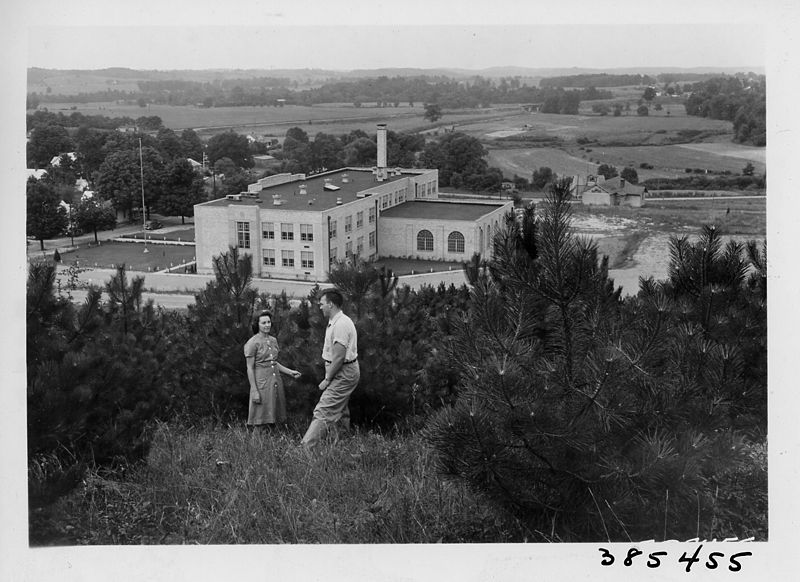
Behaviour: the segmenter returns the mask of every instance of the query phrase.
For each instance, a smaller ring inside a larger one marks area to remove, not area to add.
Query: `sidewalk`
[[[157,273],[147,273],[130,270],[127,274],[129,278],[140,276],[145,277],[144,288],[154,294],[184,294],[193,295],[205,288],[208,282],[214,280],[214,275],[209,274]],[[252,284],[259,291],[270,294],[279,294],[285,291],[289,298],[304,299],[317,283],[313,282],[277,279],[268,279],[254,278]],[[443,281],[446,286],[452,284],[459,286],[467,281],[461,269],[452,271],[408,275],[399,277],[398,285],[407,285],[415,291],[424,285],[436,287]],[[92,285],[103,286],[117,272],[112,269],[91,269],[78,274],[79,281]],[[67,265],[57,265],[57,275],[63,280],[66,276]],[[330,285],[325,282],[319,282],[321,289]]]

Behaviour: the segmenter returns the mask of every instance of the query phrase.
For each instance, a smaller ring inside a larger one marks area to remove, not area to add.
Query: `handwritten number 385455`
[[[686,564],[686,572],[690,572],[693,565],[701,560],[700,555],[703,545],[701,543],[690,557],[687,552],[683,552],[677,562]],[[661,564],[662,558],[668,555],[668,551],[656,551],[648,554],[647,560],[646,564],[648,568],[658,568]],[[752,552],[739,552],[729,556],[729,562],[728,569],[733,572],[741,571],[742,567],[739,558],[752,555]],[[718,568],[726,555],[721,552],[711,552],[707,557],[705,567],[710,570]],[[636,548],[630,548],[627,553],[625,558],[622,562],[624,566],[628,567],[632,566],[636,557],[643,554],[643,551]],[[598,548],[601,553],[601,565],[606,566],[610,566],[615,563],[616,558],[607,548]]]

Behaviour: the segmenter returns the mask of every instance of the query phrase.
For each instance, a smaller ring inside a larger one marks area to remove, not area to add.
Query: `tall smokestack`
[[[387,178],[387,133],[386,124],[378,124],[377,127],[377,178],[380,182]]]

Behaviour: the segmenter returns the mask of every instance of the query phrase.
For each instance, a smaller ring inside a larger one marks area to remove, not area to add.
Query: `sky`
[[[550,2],[512,0],[441,2],[434,0],[407,0],[391,3],[380,0],[295,0],[289,3],[264,0],[181,0],[171,2],[142,0],[133,3],[45,0],[10,0],[19,6],[12,16],[21,24],[10,29],[21,38],[27,67],[92,69],[116,66],[140,69],[272,68],[318,68],[342,70],[385,67],[458,68],[476,69],[497,66],[614,68],[621,67],[670,66],[754,67],[764,65],[769,37],[772,28],[791,21],[789,3],[775,0],[773,11],[752,0],[673,0],[665,6],[631,0],[596,2],[565,0]]]
[[[617,67],[674,66],[763,67],[765,58],[764,29],[750,25],[654,24],[648,26],[607,24],[599,25],[394,25],[381,23],[374,26],[357,25],[329,26],[167,26],[106,26],[80,27],[49,26],[33,28],[28,40],[28,67],[94,69],[117,66],[139,69],[195,69],[214,68],[263,69],[293,69],[312,68],[341,70],[398,67],[481,69],[496,66],[613,68]]]

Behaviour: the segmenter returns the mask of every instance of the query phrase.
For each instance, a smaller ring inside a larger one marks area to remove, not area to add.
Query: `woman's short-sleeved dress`
[[[259,425],[286,422],[286,410],[284,388],[281,376],[277,367],[278,349],[277,340],[271,336],[264,337],[257,333],[244,346],[245,358],[254,357],[256,386],[262,403],[258,404],[253,402],[254,394],[251,389],[249,404],[248,425]]]

